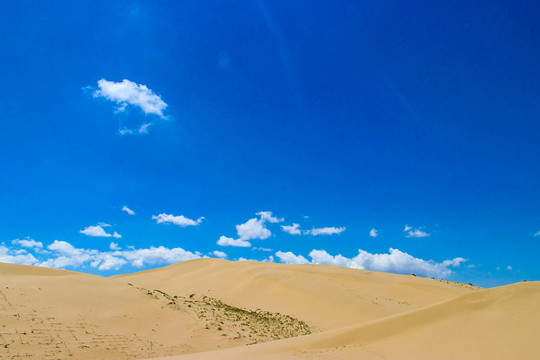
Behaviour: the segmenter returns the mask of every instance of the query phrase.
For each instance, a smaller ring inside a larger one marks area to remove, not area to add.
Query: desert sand
[[[521,283],[489,289],[441,280],[319,265],[290,265],[254,262],[236,262],[214,259],[197,259],[162,268],[109,278],[68,271],[20,265],[0,264],[0,359],[132,359],[136,358],[201,359],[539,359],[538,336],[540,332],[540,282]]]

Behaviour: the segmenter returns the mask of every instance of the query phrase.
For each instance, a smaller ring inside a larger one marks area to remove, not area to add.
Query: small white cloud
[[[264,225],[264,221],[262,219],[252,218],[247,221],[246,223],[242,224],[236,225],[237,234],[241,240],[260,239],[265,239],[271,236],[271,231],[267,229]]]
[[[262,222],[266,221],[272,223],[277,223],[282,222],[285,220],[282,218],[278,218],[273,216],[272,212],[266,211],[262,211],[255,214],[258,215],[259,215]]]
[[[24,238],[26,239],[16,239],[12,241],[13,246],[14,245],[18,245],[22,247],[29,248],[43,248],[43,244],[28,237]]]
[[[282,262],[294,264],[301,263],[323,264],[360,269],[406,274],[414,273],[421,276],[429,276],[446,277],[450,276],[453,272],[449,267],[457,267],[467,260],[463,258],[456,258],[438,263],[432,260],[426,260],[420,259],[399,250],[390,248],[389,253],[385,254],[372,254],[360,249],[358,251],[358,255],[352,258],[348,258],[339,254],[334,256],[323,250],[312,250],[309,255],[312,260],[310,261],[300,255],[296,255],[289,252],[285,253],[281,252],[275,254]]]
[[[113,237],[117,238],[121,236],[115,232],[114,234],[110,234],[105,231],[102,226],[111,226],[107,224],[100,224],[102,225],[90,226],[89,226],[79,231],[79,232],[88,236],[99,237]]]
[[[161,98],[145,85],[135,83],[126,79],[119,82],[108,81],[104,79],[100,79],[98,82],[99,89],[94,92],[94,97],[101,97],[114,102],[117,104],[117,111],[122,112],[130,105],[139,108],[146,114],[152,114],[164,119],[166,118],[163,112],[167,106],[167,105]]]
[[[373,227],[370,231],[369,235],[371,236],[369,237],[377,237],[378,235],[378,230],[374,228]]]
[[[241,257],[235,260],[239,261],[253,261],[270,262],[274,262],[274,260],[273,256],[268,256],[268,257],[261,260],[254,259],[250,259],[242,257]]]
[[[222,258],[226,258],[227,256],[228,255],[224,252],[220,251],[213,251],[213,253],[212,254],[217,257]]]
[[[250,247],[251,243],[248,241],[243,240],[239,239],[235,239],[224,236],[221,236],[217,242],[218,245],[223,246],[244,247]]]
[[[405,225],[405,227],[403,231],[406,232],[410,231],[411,229],[412,231],[412,227],[411,227],[407,225]]]
[[[430,236],[430,234],[421,230],[422,229],[415,229],[409,231],[407,237],[414,237],[421,238]]]
[[[252,248],[252,250],[256,250],[268,252],[273,251],[273,249],[261,247],[256,247]]]
[[[117,243],[113,242],[111,242],[109,248],[112,250],[121,250],[121,249]]]
[[[540,236],[540,231],[536,232],[533,236],[536,236],[534,237],[539,236]]]
[[[247,240],[256,239],[266,239],[272,235],[271,231],[265,227],[265,223],[278,223],[283,221],[283,218],[278,218],[273,216],[272,212],[266,211],[262,211],[255,214],[260,217],[250,219],[244,223],[235,226],[238,235],[238,239],[229,238],[225,236],[221,236],[217,243],[222,246],[250,247],[251,243]]]
[[[139,128],[131,129],[125,127],[118,130],[118,131],[120,135],[135,134],[147,134],[148,132],[148,128],[153,124],[151,123],[143,123]]]
[[[182,215],[175,216],[171,214],[162,213],[162,214],[152,216],[152,219],[155,219],[157,223],[171,223],[182,227],[191,226],[196,226],[200,224],[205,218],[201,217],[196,220],[190,219]]]
[[[132,210],[126,206],[125,205],[122,207],[122,211],[124,211],[128,214],[131,215],[135,215],[136,213]]]
[[[281,227],[283,231],[292,235],[301,235],[302,232],[299,227],[300,227],[300,225],[296,223],[293,223],[293,225],[289,225],[289,226],[282,225]]]
[[[274,254],[280,259],[281,262],[288,264],[308,264],[309,262],[306,258],[300,255],[296,255],[291,252],[285,252],[279,251]]]
[[[139,134],[147,134],[148,132],[149,127],[153,124],[151,123],[145,123],[141,125],[138,130]]]
[[[325,227],[321,228],[316,228],[309,230],[305,232],[308,233],[314,236],[323,235],[328,235],[339,234],[345,231],[347,227]]]
[[[112,235],[112,237],[117,238],[121,238],[122,236],[115,231]]]
[[[322,235],[327,235],[340,234],[347,229],[344,227],[330,227],[314,228],[310,230],[302,230],[299,224],[293,222],[293,225],[286,226],[284,225],[281,226],[283,231],[293,235],[311,235],[315,236]]]
[[[107,223],[101,222],[99,222],[98,225],[102,227],[111,227],[111,225]]]
[[[509,270],[513,270],[513,267],[511,266],[507,266],[506,269]]]

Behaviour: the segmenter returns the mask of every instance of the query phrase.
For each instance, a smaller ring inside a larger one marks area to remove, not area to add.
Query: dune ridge
[[[196,259],[161,268],[115,277],[146,287],[156,287],[173,294],[197,293],[214,297],[237,307],[253,309],[261,308],[271,312],[284,313],[304,321],[315,331],[329,330],[415,309],[479,289],[473,286],[434,279],[353,269],[324,265],[291,265],[248,261],[236,262],[219,259]],[[339,306],[329,306],[329,304],[339,304]]]
[[[236,358],[392,359],[465,358],[497,358],[494,354],[530,359],[531,334],[538,333],[538,310],[534,307],[539,301],[539,283],[520,284],[485,290],[469,285],[409,275],[400,275],[319,265],[290,265],[254,262],[236,262],[214,259],[198,259],[146,271],[107,278],[69,271],[0,263],[0,358],[13,359],[148,359],[152,358],[187,359]],[[472,356],[459,354],[459,346]]]
[[[361,324],[355,325],[311,335],[253,346],[176,357],[167,359],[187,360],[208,359],[296,359],[300,358],[319,359],[506,359],[538,359],[538,337],[540,326],[540,281],[515,284],[458,296],[452,299],[403,314],[399,314]]]

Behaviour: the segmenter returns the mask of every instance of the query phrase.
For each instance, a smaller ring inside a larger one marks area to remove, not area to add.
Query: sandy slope
[[[170,294],[184,294],[193,293],[211,296],[238,307],[252,309],[260,308],[265,310],[287,314],[304,321],[315,331],[333,329],[415,309],[479,289],[467,285],[411,276],[367,271],[320,265],[290,265],[249,261],[235,262],[217,259],[199,259],[175,264],[167,267],[116,277],[142,287],[164,290]]]
[[[334,332],[315,334],[331,344],[343,342],[343,337],[362,323],[399,314],[413,314],[413,310],[463,295],[470,296],[484,293],[475,287],[431,279],[315,265],[288,265],[251,262],[234,262],[212,259],[198,259],[139,273],[108,278],[67,271],[0,263],[0,359],[116,359],[149,358],[237,347],[234,351],[262,351],[259,355],[295,351],[319,351],[309,339],[318,339],[311,336],[298,337],[294,342],[273,342],[271,348],[244,345],[329,330]],[[349,339],[342,346],[356,354],[356,343]],[[289,348],[281,348],[279,344],[291,344]],[[338,336],[337,341],[327,336]],[[321,351],[328,349],[330,345],[325,345]]]
[[[65,271],[18,265],[0,264],[0,358],[61,359],[110,359],[159,356],[182,353],[188,350],[196,351],[214,349],[215,345],[212,341],[201,336],[199,342],[190,342],[190,337],[203,331],[203,327],[192,314],[168,308],[160,301],[131,286],[101,277]]]
[[[300,325],[290,318],[269,314],[247,314],[233,308],[229,308],[217,301],[193,297],[170,299],[161,293],[135,287],[122,281],[68,271],[0,263],[0,359],[124,359],[153,357],[209,350],[240,345],[303,333]],[[250,331],[260,329],[263,324],[266,328],[249,338]],[[260,324],[261,319],[267,322]]]
[[[366,323],[311,335],[262,344],[218,351],[175,357],[176,360],[217,359],[296,359],[300,358],[313,359],[464,359],[540,359],[539,341],[540,327],[540,282],[521,283],[459,296],[448,301],[404,314],[396,315]]]

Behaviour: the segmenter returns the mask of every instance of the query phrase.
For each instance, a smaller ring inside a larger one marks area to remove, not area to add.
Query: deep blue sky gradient
[[[273,226],[271,239],[253,241],[254,245],[305,255],[313,248],[351,257],[360,249],[379,253],[395,247],[419,258],[440,261],[460,256],[470,260],[455,271],[451,279],[488,286],[539,279],[540,225],[540,27],[538,2],[403,1],[249,1],[1,1],[0,22],[0,205],[0,243],[27,236],[47,244],[56,239],[84,248],[107,249],[111,239],[86,237],[78,231],[103,220],[123,235],[120,245],[181,247],[192,252],[226,251],[230,257],[264,258],[267,253],[215,245],[220,235],[235,237],[235,227],[263,209],[285,218],[285,224],[300,223],[302,227],[347,226],[346,232],[336,236],[294,237]],[[112,103],[91,96],[100,78],[112,81],[130,80],[154,90],[167,103],[169,120],[157,121],[147,135],[119,135],[118,127],[149,117],[134,108],[116,114]],[[198,227],[180,227],[157,224],[150,217],[162,212],[207,219]],[[406,238],[404,225],[424,226],[430,238]],[[132,218],[120,210],[126,204],[138,213]],[[371,227],[380,230],[377,238],[368,237]]]

